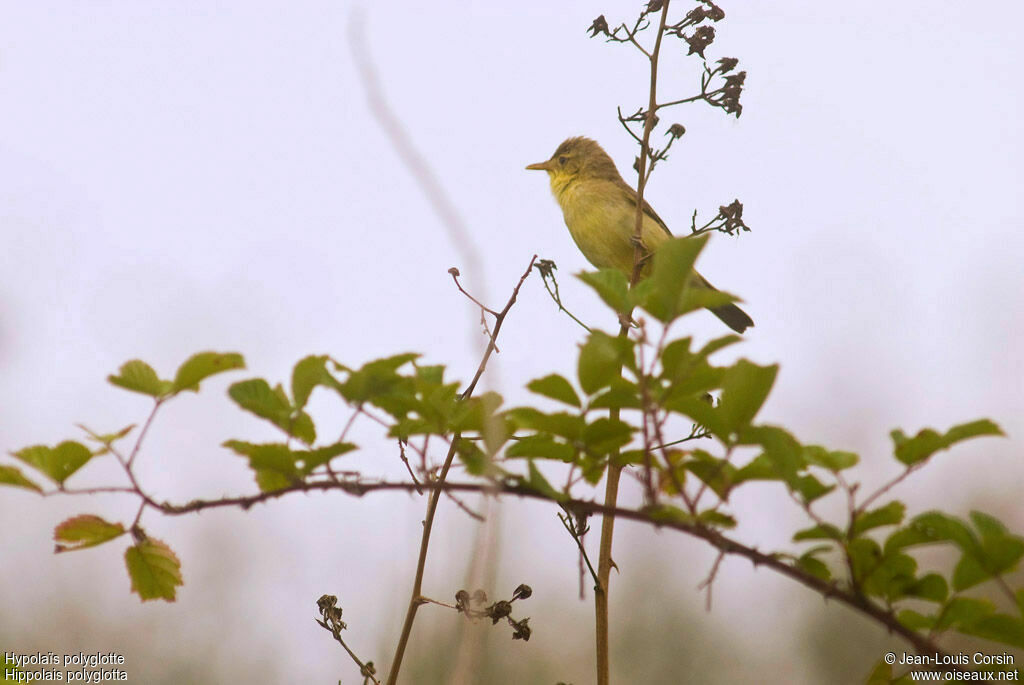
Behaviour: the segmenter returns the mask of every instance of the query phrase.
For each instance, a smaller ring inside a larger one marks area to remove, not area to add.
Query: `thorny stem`
[[[706,610],[710,611],[712,607],[712,592],[714,580],[715,580],[721,563],[725,556],[725,551],[720,551],[707,577],[698,585],[698,589],[706,589]]]
[[[573,522],[571,513],[558,514],[560,520],[567,531],[576,543],[579,549],[581,557],[581,561],[585,561],[587,567],[595,583],[598,583],[598,575],[591,563],[582,539],[582,534]]]
[[[533,255],[527,268],[520,278],[504,308],[501,312],[497,313],[493,332],[490,334],[487,348],[472,380],[461,396],[465,399],[471,396],[486,367],[488,360],[496,348],[496,340],[506,316],[516,301],[520,290],[524,282],[529,275],[538,256]]]
[[[147,433],[164,399],[165,398],[157,398],[153,407],[144,424],[138,436],[135,444],[130,454],[125,463],[125,467],[129,469],[132,467]]]
[[[933,640],[901,623],[891,609],[874,602],[852,587],[844,587],[835,581],[826,581],[786,562],[781,555],[760,551],[730,538],[713,528],[691,520],[665,517],[655,510],[612,507],[592,500],[568,499],[558,503],[565,509],[576,514],[599,514],[605,517],[615,517],[679,531],[707,542],[724,554],[745,557],[756,566],[764,566],[801,584],[828,599],[833,599],[876,621],[911,644],[918,653],[945,657],[946,653]],[[340,491],[360,497],[371,492],[397,491],[411,492],[418,486],[410,482],[386,482],[333,481],[326,480],[300,483],[286,488],[238,497],[228,497],[215,500],[196,500],[180,505],[156,502],[142,492],[134,491],[135,494],[152,502],[151,506],[167,515],[182,515],[214,508],[237,507],[247,509],[255,504],[268,502],[296,492]],[[496,496],[502,494],[550,502],[550,496],[517,482],[461,483],[443,482],[438,479],[419,485],[424,489],[439,492],[443,490]],[[85,494],[92,491],[87,489],[76,491],[55,490],[44,495]],[[951,659],[943,658],[943,663],[950,663],[952,669],[966,671],[967,667],[955,665]],[[426,603],[426,598],[417,595],[418,604]]]
[[[410,637],[417,610],[424,602],[422,595],[422,585],[432,527],[440,497],[445,490],[444,485],[456,453],[462,433],[458,432],[453,435],[449,449],[440,472],[436,480],[424,484],[424,487],[433,487],[423,525],[419,553],[413,587],[403,626],[389,672],[387,681],[388,685],[396,685],[405,651]],[[533,255],[527,268],[514,288],[512,293],[504,308],[499,312],[488,311],[495,315],[494,330],[490,333],[488,344],[474,377],[461,396],[463,400],[468,399],[472,394],[487,365],[488,360],[496,348],[496,340],[505,319],[515,302],[522,285],[532,270],[537,257]]]
[[[540,260],[535,268],[541,273],[542,281],[547,292],[558,307],[559,311],[563,312],[567,315],[580,326],[590,333],[591,329],[563,305],[560,296],[558,283],[553,271],[555,267],[553,262],[549,260]],[[551,279],[551,284],[547,283],[549,278]]]
[[[910,465],[898,476],[885,484],[866,498],[856,507],[851,510],[851,520],[856,516],[865,511],[872,503],[891,489],[900,483],[926,462],[921,461]]]

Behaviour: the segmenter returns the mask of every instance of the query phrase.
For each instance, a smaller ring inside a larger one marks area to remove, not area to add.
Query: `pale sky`
[[[411,349],[468,380],[482,345],[475,311],[455,290],[446,269],[457,265],[468,288],[500,306],[533,254],[557,261],[563,298],[583,319],[616,326],[591,292],[571,275],[587,266],[568,235],[543,175],[522,168],[545,158],[570,134],[600,140],[629,181],[635,148],[615,118],[616,105],[632,112],[646,100],[645,60],[634,50],[587,37],[585,30],[601,12],[613,23],[630,19],[639,2],[393,2],[362,5],[365,44],[391,107],[452,198],[472,236],[480,263],[468,264],[371,114],[353,60],[349,29],[358,5],[345,2],[254,2],[0,2],[0,446],[5,451],[77,436],[74,422],[105,432],[144,419],[148,405],[103,380],[127,359],[144,358],[167,376],[191,353],[208,349],[243,352],[251,375],[281,382],[303,355],[325,352],[352,364]],[[756,325],[732,354],[782,366],[762,419],[787,426],[802,440],[860,452],[863,480],[874,484],[896,473],[888,433],[991,417],[1010,438],[979,441],[943,455],[897,494],[915,513],[938,505],[963,516],[972,506],[1003,514],[1012,529],[1024,530],[1018,499],[1024,483],[1024,311],[1022,178],[1020,3],[907,2],[871,6],[789,0],[770,4],[722,2],[727,16],[707,57],[735,56],[749,73],[739,121],[699,105],[662,114],[689,131],[653,176],[645,196],[679,234],[696,208],[702,217],[738,197],[752,233],[712,239],[700,269],[715,284],[741,296]],[[129,674],[154,683],[182,649],[216,680],[241,661],[274,682],[356,682],[356,671],[312,619],[319,594],[339,595],[353,644],[382,667],[389,661],[412,576],[424,501],[399,495],[293,497],[255,509],[167,519],[147,513],[143,525],[178,551],[187,581],[175,605],[141,604],[128,591],[120,544],[54,557],[52,526],[77,512],[131,519],[135,503],[122,499],[46,499],[2,489],[0,650],[111,651],[144,633],[156,644],[131,647]],[[741,561],[725,564],[710,615],[696,589],[714,553],[679,536],[622,526],[616,583],[622,597],[659,577],[666,600],[697,611],[690,631],[728,635],[735,623],[782,628],[733,637],[737,678],[780,668],[780,682],[815,682],[822,672],[786,659],[799,637],[786,634],[822,600]],[[218,445],[227,438],[270,439],[274,434],[229,405],[224,378],[167,406],[143,452],[139,477],[162,497],[176,501],[256,490],[243,462]],[[575,549],[550,508],[508,500],[499,507],[499,583],[530,582],[539,593],[529,611],[537,640],[510,653],[527,662],[570,625],[588,625],[591,605],[577,601]],[[529,400],[525,382],[554,371],[571,375],[580,334],[531,277],[502,332],[501,351],[484,381],[513,404]],[[805,520],[783,493],[767,487],[734,503],[741,538],[767,549],[799,549],[787,539]],[[476,526],[444,500],[426,591],[447,598],[464,575]],[[350,464],[372,474],[401,475],[394,448],[367,425],[355,436],[367,449]],[[669,53],[659,82],[665,96],[693,94],[697,63]],[[575,661],[560,678],[589,682],[590,629],[578,629]],[[702,339],[723,333],[716,318],[700,313],[686,323]],[[313,402],[325,427],[347,419],[325,395]],[[118,477],[109,464],[95,464],[78,476],[84,485]],[[436,612],[421,625],[450,629],[458,617]]]

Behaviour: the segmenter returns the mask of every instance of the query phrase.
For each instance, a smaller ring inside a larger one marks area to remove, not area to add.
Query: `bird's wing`
[[[643,212],[656,222],[665,232],[668,236],[672,236],[671,232],[664,221],[660,217],[645,199],[643,202]],[[637,193],[635,189],[629,185],[620,177],[616,182],[616,186],[629,200],[635,208],[637,199]]]

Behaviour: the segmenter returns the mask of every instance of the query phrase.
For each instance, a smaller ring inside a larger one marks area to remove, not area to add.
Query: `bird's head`
[[[528,165],[526,169],[548,171],[553,191],[558,195],[573,183],[580,180],[601,179],[614,180],[620,177],[613,161],[597,142],[585,137],[573,137],[564,141],[547,161]]]

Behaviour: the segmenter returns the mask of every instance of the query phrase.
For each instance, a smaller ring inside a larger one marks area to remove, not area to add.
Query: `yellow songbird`
[[[548,171],[552,191],[562,210],[569,232],[586,259],[597,268],[616,268],[630,276],[634,262],[634,241],[637,194],[621,177],[613,161],[597,142],[584,137],[572,137],[562,143],[548,161],[528,165],[527,169]],[[656,251],[660,244],[673,236],[665,223],[644,200],[641,239],[642,246],[648,255]],[[753,324],[752,319],[734,303],[710,308],[711,312],[739,334]],[[695,270],[691,277],[691,286],[716,290],[713,286]]]

